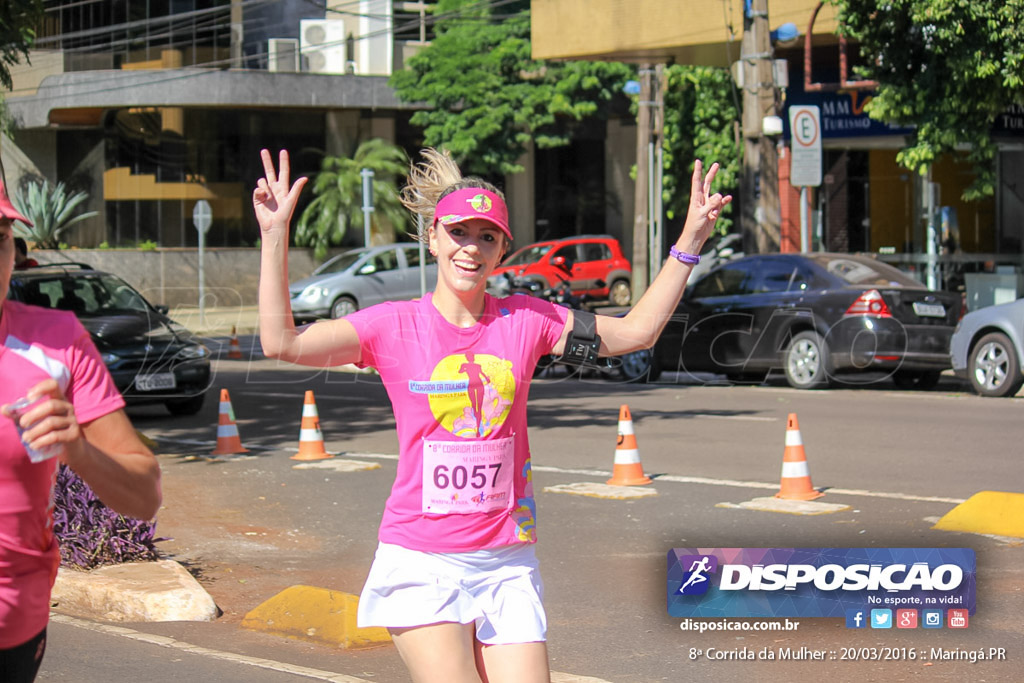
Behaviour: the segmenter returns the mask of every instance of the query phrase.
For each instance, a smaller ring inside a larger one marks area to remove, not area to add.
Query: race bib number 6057
[[[510,509],[513,496],[514,442],[512,437],[491,440],[457,442],[425,440],[423,454],[422,509],[424,513],[439,514],[465,514]]]

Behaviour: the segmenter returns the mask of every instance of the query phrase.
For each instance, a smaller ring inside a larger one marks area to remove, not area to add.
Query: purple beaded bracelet
[[[683,252],[681,252],[674,244],[669,251],[669,255],[684,264],[695,265],[700,262],[700,256]]]

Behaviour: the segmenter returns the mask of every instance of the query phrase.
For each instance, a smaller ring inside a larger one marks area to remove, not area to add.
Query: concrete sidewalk
[[[189,306],[180,306],[171,309],[168,315],[173,320],[179,323],[197,335],[207,337],[230,336],[233,329],[238,335],[253,334],[258,333],[258,311],[256,306],[248,306],[209,308],[204,310],[201,317],[199,307]]]

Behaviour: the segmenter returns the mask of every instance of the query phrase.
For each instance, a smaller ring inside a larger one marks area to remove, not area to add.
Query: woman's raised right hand
[[[279,155],[279,175],[276,170],[269,150],[263,148],[261,155],[266,176],[259,179],[253,194],[253,205],[262,234],[266,236],[274,232],[281,232],[286,235],[296,205],[297,199],[307,181],[307,177],[300,177],[289,187],[290,167],[288,152],[282,149]]]

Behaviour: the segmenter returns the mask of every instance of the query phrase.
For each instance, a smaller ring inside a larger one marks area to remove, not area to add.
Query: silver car
[[[420,248],[416,242],[376,246],[349,251],[334,257],[317,268],[312,275],[289,285],[293,318],[298,322],[319,318],[339,318],[366,307],[386,301],[415,299],[421,295]],[[426,291],[431,291],[436,284],[437,266],[432,256],[424,249],[425,260],[423,268],[426,278]]]
[[[1024,298],[1012,302],[983,308],[965,315],[957,326],[950,343],[952,369],[957,376],[969,380],[974,390],[982,396],[999,397],[1013,397],[1024,383],[1021,364],[1024,357]]]

